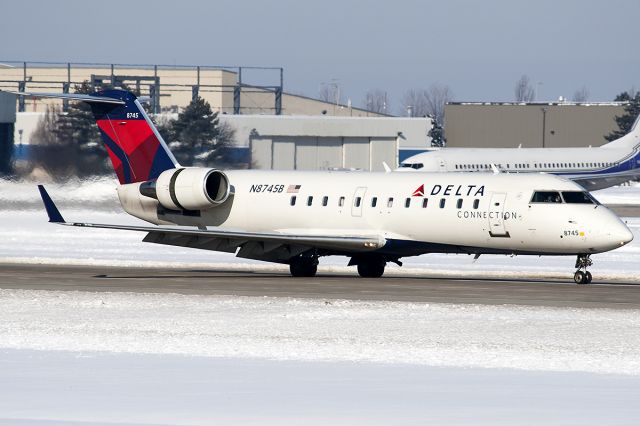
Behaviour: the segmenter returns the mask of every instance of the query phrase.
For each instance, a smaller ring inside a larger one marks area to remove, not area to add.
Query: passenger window
[[[291,197],[290,204],[291,206],[295,206],[296,202],[296,198],[298,198],[294,195],[292,196]]]
[[[571,204],[598,204],[600,203],[587,192],[575,191],[563,191],[562,196],[565,202]]]
[[[340,207],[344,206],[345,197],[343,196],[339,198],[339,201],[338,206]]]
[[[440,201],[439,206],[440,204],[440,208],[444,208],[445,207],[446,199],[444,198],[443,197]]]
[[[457,209],[461,209],[462,207],[463,201],[462,199],[458,199],[457,202]]]
[[[308,206],[311,206],[313,202],[313,196],[308,196],[307,203]]]
[[[554,191],[535,191],[532,198],[530,203],[563,203],[559,193]]]
[[[354,202],[354,206],[356,207],[360,207],[361,201],[361,197],[356,197]]]
[[[411,198],[406,198],[405,201],[405,208],[409,208],[411,203]]]
[[[322,206],[327,206],[328,204],[328,196],[324,196],[322,202]]]
[[[371,207],[376,207],[377,203],[377,197],[373,197],[371,201]]]
[[[427,208],[428,204],[428,199],[426,198],[424,198],[422,204],[422,208]]]
[[[473,209],[478,209],[479,205],[479,199],[475,199],[473,203]]]
[[[390,197],[388,200],[387,207],[390,208],[393,206],[393,199],[394,201],[393,197]]]

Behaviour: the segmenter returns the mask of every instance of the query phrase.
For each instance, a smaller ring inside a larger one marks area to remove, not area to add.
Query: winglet
[[[49,218],[49,223],[66,223],[55,204],[45,189],[43,185],[37,185],[46,210]]]

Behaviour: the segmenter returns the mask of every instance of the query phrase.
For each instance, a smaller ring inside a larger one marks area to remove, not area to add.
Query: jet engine
[[[217,206],[225,202],[229,197],[231,190],[228,178],[225,173],[219,170],[206,168],[179,168],[167,170],[160,174],[156,181],[146,182],[140,185],[140,193],[145,196],[157,199],[162,206],[171,210],[203,210]]]

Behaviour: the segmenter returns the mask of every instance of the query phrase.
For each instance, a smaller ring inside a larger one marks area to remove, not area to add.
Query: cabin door
[[[493,193],[488,211],[489,223],[489,233],[491,237],[499,237],[508,238],[510,237],[509,233],[505,230],[504,221],[504,206],[506,198],[506,193]]]
[[[353,217],[361,217],[364,203],[365,202],[364,198],[367,188],[365,187],[358,187],[355,191],[353,199],[352,204],[351,212]]]

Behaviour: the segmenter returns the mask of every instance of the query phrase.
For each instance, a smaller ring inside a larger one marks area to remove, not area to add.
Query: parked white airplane
[[[492,172],[492,164],[499,170],[515,173],[545,172],[563,176],[578,183],[590,191],[606,188],[631,180],[640,178],[640,117],[638,117],[629,133],[621,138],[596,148],[446,148],[417,154],[404,160],[397,170],[404,171],[439,172],[449,171],[462,172]]]
[[[573,182],[550,175],[517,176],[504,174],[422,173],[312,172],[243,170],[223,171],[209,168],[183,167],[178,164],[133,94],[124,91],[110,90],[89,95],[63,95],[67,98],[84,100],[91,106],[120,182],[118,193],[123,209],[132,215],[159,226],[128,226],[66,222],[43,187],[40,191],[51,222],[72,226],[140,231],[147,233],[146,242],[229,252],[240,257],[289,264],[293,276],[314,276],[320,256],[347,255],[362,277],[381,277],[388,261],[399,264],[402,257],[433,253],[559,255],[577,255],[575,279],[576,283],[589,283],[592,277],[586,268],[591,265],[590,255],[618,248],[632,240],[632,234],[620,219]]]

